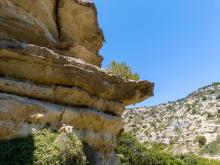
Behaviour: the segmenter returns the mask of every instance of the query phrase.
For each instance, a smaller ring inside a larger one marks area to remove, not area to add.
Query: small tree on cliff
[[[121,76],[122,77],[126,79],[139,80],[139,75],[137,73],[133,73],[130,66],[127,65],[126,62],[116,63],[118,62],[112,61],[107,67],[107,71],[108,71]]]

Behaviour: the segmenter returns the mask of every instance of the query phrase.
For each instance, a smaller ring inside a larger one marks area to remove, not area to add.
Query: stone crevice
[[[66,108],[64,106],[63,109],[61,113],[60,112],[60,116],[58,120],[59,125],[61,126],[61,122],[63,118],[64,112],[65,114]]]
[[[54,15],[55,19],[54,17],[56,25],[58,33],[58,39],[59,41],[58,46],[60,43],[60,34],[61,36],[60,27],[59,19],[58,16],[59,18],[58,13],[60,0],[55,0],[55,2]]]

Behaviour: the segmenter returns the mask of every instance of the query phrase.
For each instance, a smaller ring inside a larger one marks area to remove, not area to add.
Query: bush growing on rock
[[[206,143],[206,138],[207,137],[203,136],[200,135],[196,137],[195,140],[197,142],[198,142],[200,147],[204,146]]]
[[[200,153],[203,154],[209,154],[213,156],[220,154],[220,135],[218,135],[216,139],[216,140],[213,141],[204,146],[204,147],[201,151]]]
[[[114,61],[112,61],[107,67],[107,71],[108,71],[121,76],[122,77],[126,79],[139,80],[139,75],[137,73],[133,73],[130,66],[128,66],[125,62],[119,63],[118,63]]]
[[[54,132],[47,129],[40,131],[32,136],[24,138],[19,138],[11,140],[0,141],[0,165],[18,165],[22,164],[27,165],[36,165],[51,164],[56,165],[60,164],[64,165],[68,165],[72,164],[77,165],[81,165],[85,164],[84,154],[82,150],[83,146],[81,142],[74,134],[60,133]]]

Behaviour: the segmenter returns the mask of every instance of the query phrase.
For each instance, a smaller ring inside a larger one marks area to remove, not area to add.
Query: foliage
[[[212,84],[213,86],[220,85],[220,82],[213,82]]]
[[[217,93],[216,99],[219,100],[220,100],[220,92],[218,95]]]
[[[128,66],[125,62],[119,63],[118,63],[114,61],[112,61],[107,67],[107,71],[108,71],[121,76],[122,77],[126,79],[139,80],[139,75],[137,73],[133,73],[130,67],[131,66]]]
[[[200,147],[204,146],[206,143],[206,137],[204,136],[198,135],[195,139],[196,142],[198,142]]]
[[[176,156],[168,152],[162,144],[157,143],[146,142],[142,145],[134,136],[129,133],[123,133],[120,138],[119,143],[119,145],[116,151],[120,156],[121,161],[122,165],[132,165],[136,164],[141,165],[220,165],[220,161],[215,160],[211,160],[204,158],[191,154]]]
[[[170,154],[162,151],[158,149],[150,148],[149,148],[143,144],[140,143],[135,137],[128,133],[123,133],[119,141],[119,145],[116,151],[118,154],[122,155],[121,157],[121,161],[122,165],[132,165],[136,164],[141,165],[176,165],[174,164],[179,165],[183,164],[185,163],[178,158],[176,158]]]
[[[77,137],[73,134],[59,133],[48,130],[45,129],[37,133],[32,136],[25,138],[19,138],[12,140],[6,140],[0,142],[0,164],[3,165],[21,165],[19,164],[32,165],[51,164],[56,165],[60,164],[65,165],[71,164],[80,165],[85,164],[85,160],[83,159],[84,155],[82,148],[82,144]]]
[[[219,154],[220,154],[220,135],[218,135],[215,141],[213,141],[206,145],[204,147],[201,151],[200,153],[203,154],[209,154],[213,156]]]
[[[215,117],[215,114],[213,114],[209,112],[207,114],[207,118],[211,118]]]
[[[157,141],[151,142],[145,141],[144,144],[146,147],[155,149],[159,150],[163,150],[167,149],[168,145],[160,142],[155,142]]]
[[[188,154],[179,156],[178,157],[184,161],[185,165],[220,165],[220,161],[214,160],[209,159],[200,157],[193,154]]]

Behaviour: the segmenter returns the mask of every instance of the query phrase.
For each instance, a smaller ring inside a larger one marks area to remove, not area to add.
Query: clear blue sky
[[[136,106],[151,105],[172,101],[186,96],[191,92],[202,86],[207,85],[216,81],[220,81],[220,0],[138,0],[134,1],[124,0],[93,0],[96,4],[98,11],[99,22],[105,34],[106,41],[100,53],[104,56],[103,68],[112,60],[120,61],[126,61],[132,68],[136,72],[140,74],[141,78],[155,82],[155,96]]]

